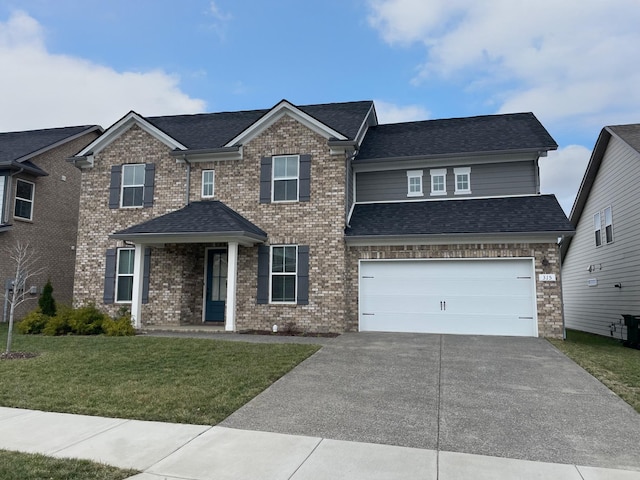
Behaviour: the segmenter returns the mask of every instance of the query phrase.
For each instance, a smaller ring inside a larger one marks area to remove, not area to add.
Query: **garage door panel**
[[[365,261],[361,262],[359,294],[360,310],[360,329],[365,330],[502,335],[536,335],[533,266],[531,260],[491,260],[451,260]]]

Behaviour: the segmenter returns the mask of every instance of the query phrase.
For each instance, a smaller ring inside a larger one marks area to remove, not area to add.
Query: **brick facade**
[[[538,318],[538,335],[542,337],[563,338],[562,300],[561,295],[559,251],[558,246],[554,243],[524,243],[520,244],[474,244],[387,246],[349,246],[347,255],[348,267],[347,292],[351,292],[347,297],[347,321],[345,326],[348,331],[358,331],[358,260],[379,259],[421,259],[430,258],[434,259],[525,258],[533,258],[535,267],[537,312]],[[556,282],[541,282],[538,277],[540,273],[555,273]]]
[[[11,190],[7,198],[11,229],[0,234],[0,249],[4,250],[19,242],[28,243],[31,250],[38,258],[38,266],[43,272],[29,280],[28,287],[36,286],[39,294],[49,278],[54,289],[53,296],[58,303],[70,305],[72,301],[76,247],[76,242],[81,174],[73,165],[66,160],[92,141],[98,136],[98,132],[92,132],[70,141],[37,156],[29,160],[48,173],[48,176],[36,177],[22,173],[14,176],[11,183]],[[32,220],[25,220],[13,217],[17,178],[35,184]],[[0,288],[4,291],[5,279],[15,277],[15,266],[4,252],[0,257]],[[32,300],[27,301],[17,308],[16,315],[18,319],[29,311],[37,307],[38,295],[34,295]]]

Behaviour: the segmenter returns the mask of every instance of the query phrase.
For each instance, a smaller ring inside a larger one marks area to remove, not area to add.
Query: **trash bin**
[[[627,339],[624,343],[624,345],[629,347],[636,348],[640,348],[640,317],[626,314],[622,314],[625,324],[627,328]]]

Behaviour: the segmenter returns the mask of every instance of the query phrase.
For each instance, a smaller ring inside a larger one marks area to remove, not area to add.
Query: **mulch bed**
[[[290,336],[309,337],[334,338],[339,336],[339,333],[326,333],[306,332],[284,331],[278,331],[277,333],[267,330],[244,330],[237,333],[245,334],[258,335],[281,336]]]
[[[2,352],[0,355],[0,360],[6,360],[27,359],[37,357],[38,355],[37,353],[29,352]]]

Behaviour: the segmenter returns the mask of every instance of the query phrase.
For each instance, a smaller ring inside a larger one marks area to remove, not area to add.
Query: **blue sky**
[[[541,162],[542,191],[555,194],[568,213],[594,143],[602,126],[640,122],[640,62],[636,62],[640,41],[640,1],[619,0],[614,4],[598,0],[494,0],[482,2],[475,0],[269,0],[172,0],[0,0],[0,89],[0,132],[94,123],[107,127],[131,109],[145,115],[209,112],[269,108],[284,97],[295,104],[374,100],[381,123],[526,111],[534,112],[561,147]]]

